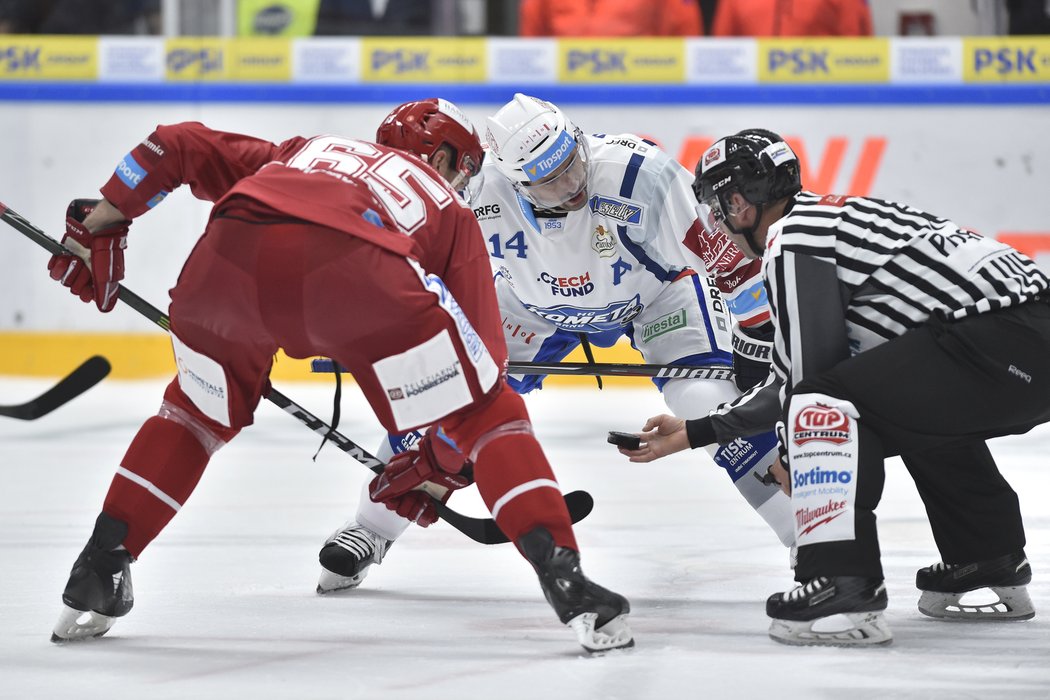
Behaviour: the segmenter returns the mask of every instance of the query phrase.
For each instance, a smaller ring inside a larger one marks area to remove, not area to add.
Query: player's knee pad
[[[503,425],[522,421],[529,426],[528,431],[532,432],[523,398],[510,390],[506,383],[502,383],[482,401],[473,405],[466,411],[462,411],[441,422],[440,426],[464,455],[473,455],[478,451],[474,446],[481,437]]]
[[[671,379],[664,386],[662,391],[665,403],[675,416],[685,419],[694,419],[706,416],[719,405],[736,399],[740,394],[730,380]]]
[[[237,434],[237,430],[227,429],[222,436],[216,434],[192,412],[166,399],[162,401],[157,416],[163,419],[171,421],[183,427],[196,438],[209,457],[224,445]]]

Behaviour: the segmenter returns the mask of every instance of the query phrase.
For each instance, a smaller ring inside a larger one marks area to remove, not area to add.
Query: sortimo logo
[[[792,487],[797,489],[802,487],[826,484],[847,484],[852,481],[853,473],[848,470],[828,470],[822,469],[818,466],[804,472],[797,472],[793,473],[793,483]]]

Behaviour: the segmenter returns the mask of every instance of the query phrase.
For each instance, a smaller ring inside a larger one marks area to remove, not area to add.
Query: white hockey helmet
[[[513,100],[502,107],[494,116],[487,118],[486,138],[490,156],[504,176],[511,180],[521,195],[540,208],[575,210],[585,205],[589,157],[589,150],[581,131],[554,104],[516,92]]]

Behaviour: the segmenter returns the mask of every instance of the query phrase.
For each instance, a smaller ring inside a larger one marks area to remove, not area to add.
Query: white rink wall
[[[903,201],[953,219],[985,234],[1050,231],[1050,197],[1046,196],[1050,164],[1050,142],[1043,136],[1050,121],[1050,105],[928,106],[811,106],[609,105],[559,101],[583,130],[593,133],[634,132],[658,140],[670,153],[683,157],[698,144],[744,128],[759,126],[775,129],[800,145],[811,188],[818,184],[829,192],[862,194]],[[0,136],[8,164],[0,174],[0,201],[56,236],[60,234],[65,204],[74,197],[95,196],[120,158],[159,124],[197,119],[215,128],[249,133],[276,141],[299,134],[336,133],[371,139],[376,126],[392,105],[382,103],[354,105],[327,104],[14,102],[0,109]],[[46,253],[5,226],[0,271],[6,293],[0,296],[0,331],[138,332],[145,328],[135,313],[119,308],[108,316],[88,313],[45,275]],[[127,254],[127,286],[162,308],[183,260],[205,223],[209,205],[196,201],[185,188],[134,224]],[[477,125],[501,104],[461,104]],[[544,97],[542,85],[531,91]]]

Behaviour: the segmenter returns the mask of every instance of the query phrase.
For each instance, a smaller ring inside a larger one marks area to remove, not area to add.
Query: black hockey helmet
[[[711,209],[712,215],[719,226],[725,226],[732,232],[745,236],[752,248],[758,254],[753,238],[755,226],[746,231],[733,229],[726,216],[729,211],[729,195],[737,191],[750,203],[756,207],[759,220],[766,205],[794,195],[801,190],[800,168],[797,157],[782,137],[771,131],[760,129],[747,129],[719,140],[705,151],[696,166],[693,188],[697,200]]]

